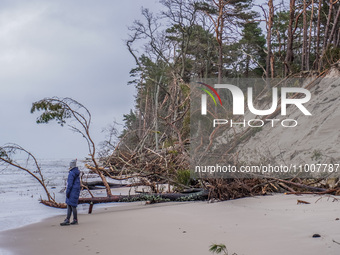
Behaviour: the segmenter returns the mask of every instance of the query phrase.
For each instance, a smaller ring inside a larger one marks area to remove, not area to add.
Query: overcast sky
[[[104,140],[104,135],[101,131],[115,120],[122,124],[123,115],[133,108],[135,90],[133,86],[126,84],[130,80],[129,71],[136,66],[125,45],[124,40],[128,38],[128,26],[132,24],[133,20],[140,18],[140,10],[142,6],[155,11],[161,7],[157,0],[136,0],[130,1],[102,0],[0,0],[0,114],[1,118],[0,131],[0,146],[10,142],[16,143],[30,151],[38,158],[84,158],[88,154],[86,141],[78,134],[74,133],[67,127],[60,127],[55,122],[47,124],[35,124],[38,114],[30,114],[31,103],[49,96],[70,97],[85,105],[93,115],[92,134],[97,144]]]

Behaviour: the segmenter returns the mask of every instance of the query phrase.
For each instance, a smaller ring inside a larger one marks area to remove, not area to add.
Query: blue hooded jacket
[[[69,172],[67,183],[66,196],[66,204],[70,205],[71,206],[77,206],[78,204],[79,197],[80,193],[80,172],[78,168],[79,167],[73,167]]]

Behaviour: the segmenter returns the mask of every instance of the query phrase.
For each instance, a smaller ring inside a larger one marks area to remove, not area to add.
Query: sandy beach
[[[336,201],[331,197],[307,195],[297,196],[280,194],[280,195],[247,198],[230,201],[210,203],[205,202],[167,203],[148,205],[141,202],[132,203],[110,208],[94,210],[91,215],[83,214],[79,216],[80,225],[62,227],[58,224],[65,218],[61,216],[50,218],[42,222],[18,229],[2,232],[0,236],[0,246],[16,254],[34,255],[39,254],[132,254],[190,254],[201,255],[212,254],[209,250],[209,246],[214,243],[225,244],[230,254],[259,255],[274,254],[278,255],[297,254],[340,254],[340,202]],[[311,204],[298,204],[296,200],[303,200]],[[313,234],[320,234],[320,238],[313,238]]]

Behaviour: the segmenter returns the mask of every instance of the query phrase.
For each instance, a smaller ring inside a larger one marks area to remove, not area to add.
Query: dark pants
[[[74,206],[67,205],[67,219],[70,220],[71,215],[73,212],[73,219],[76,220],[77,220],[77,208]]]

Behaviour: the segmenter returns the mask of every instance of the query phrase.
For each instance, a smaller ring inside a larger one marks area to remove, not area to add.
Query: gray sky
[[[97,144],[104,140],[104,135],[101,131],[115,120],[122,124],[123,114],[128,113],[134,104],[134,87],[126,84],[130,80],[129,71],[136,66],[123,41],[127,38],[127,27],[132,24],[133,20],[140,18],[140,10],[142,6],[155,11],[161,7],[157,0],[136,0],[132,1],[102,0],[97,1],[89,0],[0,0],[0,115],[1,119],[0,130],[0,145],[10,142],[16,143],[29,150],[38,158],[82,158],[88,155],[86,141],[78,134],[71,132],[67,126],[61,127],[54,123],[37,125],[35,121],[38,114],[31,114],[30,109],[33,102],[46,97],[70,97],[85,105],[92,114],[92,135]]]

